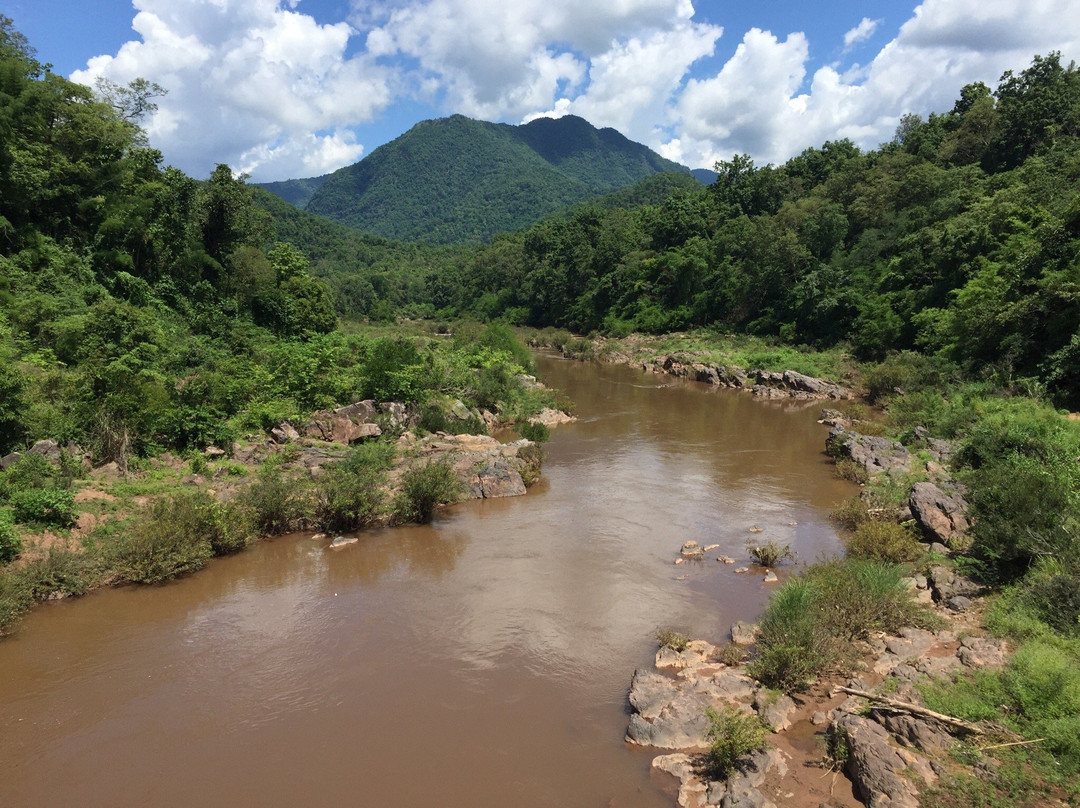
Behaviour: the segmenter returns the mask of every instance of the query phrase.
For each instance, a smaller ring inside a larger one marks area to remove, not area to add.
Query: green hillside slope
[[[687,171],[610,129],[598,130],[580,118],[542,119],[518,127],[455,117],[422,122],[394,141],[375,150],[365,160],[334,173],[316,190],[305,209],[365,232],[389,238],[444,243],[476,243],[498,233],[520,229],[561,208],[632,184],[661,171]]]

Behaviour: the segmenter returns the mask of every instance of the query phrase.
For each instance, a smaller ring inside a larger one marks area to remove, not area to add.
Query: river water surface
[[[771,402],[621,367],[588,365],[540,357],[541,376],[575,400],[580,422],[553,429],[543,479],[525,497],[467,503],[441,511],[433,525],[363,533],[359,543],[334,551],[304,535],[268,541],[167,586],[109,590],[36,609],[16,637],[0,642],[0,806],[371,806],[671,808],[671,782],[648,771],[652,753],[625,745],[628,687],[633,668],[650,663],[658,625],[723,642],[732,621],[759,616],[769,592],[759,568],[741,576],[714,559],[720,552],[748,564],[745,545],[751,537],[789,541],[805,561],[839,549],[827,511],[854,490],[834,477],[822,451],[826,430],[814,421],[821,407]],[[672,564],[687,539],[721,546],[703,562]]]

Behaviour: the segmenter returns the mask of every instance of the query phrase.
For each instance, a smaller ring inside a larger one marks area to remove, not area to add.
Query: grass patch
[[[852,642],[864,639],[876,631],[895,632],[907,625],[930,626],[937,621],[933,614],[915,602],[911,593],[902,583],[902,573],[899,567],[871,560],[849,559],[818,562],[787,582],[774,594],[760,623],[761,631],[756,645],[758,653],[749,670],[750,674],[769,686],[789,692],[803,689],[826,670],[849,665]]]
[[[673,630],[665,628],[658,628],[656,632],[656,638],[660,648],[669,648],[677,652],[681,652],[686,649],[690,640],[689,636]]]
[[[891,563],[911,562],[919,558],[923,553],[923,548],[911,530],[903,525],[888,521],[869,520],[859,523],[851,534],[842,538],[849,558],[867,559]]]
[[[762,543],[748,543],[747,550],[751,558],[758,564],[765,567],[773,567],[785,560],[794,560],[796,556],[790,545],[780,543],[775,540],[770,540]]]

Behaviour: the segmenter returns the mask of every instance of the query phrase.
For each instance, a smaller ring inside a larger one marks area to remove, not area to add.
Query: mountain
[[[560,209],[632,185],[659,172],[672,171],[687,174],[688,170],[609,128],[598,129],[579,117],[544,118],[519,126],[483,122],[459,116],[421,122],[400,137],[376,149],[362,161],[330,174],[313,192],[304,209],[364,232],[392,239],[445,243],[477,243],[498,233],[519,230]],[[299,192],[297,186],[285,182],[287,193]]]
[[[331,175],[327,174],[318,177],[297,179],[263,183],[251,183],[257,186],[269,191],[297,208],[305,209],[313,194],[326,180]]]
[[[703,184],[710,185],[714,183],[719,175],[716,171],[704,168],[699,168],[697,169],[693,169],[690,173]]]

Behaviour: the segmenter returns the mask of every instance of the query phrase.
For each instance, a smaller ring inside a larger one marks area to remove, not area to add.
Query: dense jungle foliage
[[[424,403],[447,396],[521,409],[513,379],[529,362],[505,332],[470,330],[460,340],[416,341],[343,332],[338,326],[334,295],[346,310],[360,310],[381,291],[384,317],[392,289],[361,277],[341,280],[336,291],[314,275],[309,258],[285,239],[291,236],[287,215],[275,219],[256,203],[256,192],[222,164],[202,183],[162,164],[162,154],[148,147],[136,119],[152,107],[154,87],[145,82],[95,93],[50,72],[7,18],[0,17],[0,455],[41,438],[75,442],[99,461],[228,443],[237,435],[358,397]],[[361,237],[353,241],[331,232],[321,254],[308,230],[306,244],[317,261],[334,261],[335,253],[361,263],[365,254],[400,266],[415,252],[409,247]]]

